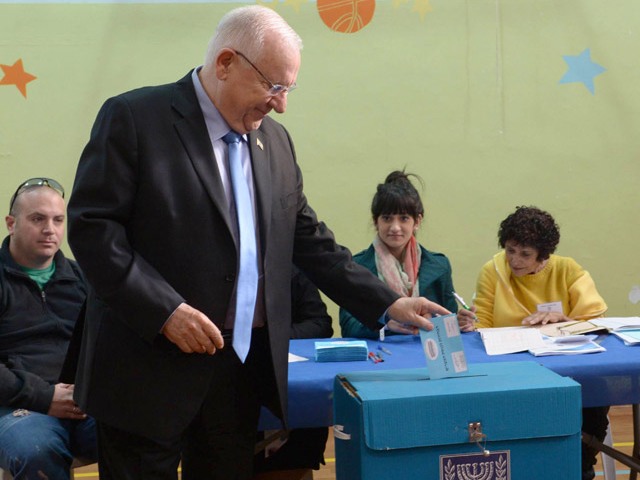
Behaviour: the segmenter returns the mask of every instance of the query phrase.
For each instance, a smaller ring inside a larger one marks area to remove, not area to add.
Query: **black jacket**
[[[0,407],[23,408],[43,413],[48,411],[66,354],[73,330],[86,298],[87,289],[83,275],[76,263],[65,258],[62,252],[57,252],[54,258],[56,271],[42,292],[36,283],[13,261],[9,251],[9,237],[6,237],[0,249]]]

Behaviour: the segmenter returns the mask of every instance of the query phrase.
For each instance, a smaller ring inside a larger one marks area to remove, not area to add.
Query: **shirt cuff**
[[[378,323],[382,325],[386,325],[389,321],[391,318],[389,315],[388,310],[388,308],[380,318],[379,317]]]

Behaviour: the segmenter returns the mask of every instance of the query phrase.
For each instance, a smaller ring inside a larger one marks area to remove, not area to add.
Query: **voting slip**
[[[360,361],[367,361],[368,347],[366,341],[362,340],[337,340],[333,341],[315,341],[315,358],[316,362],[337,362]]]
[[[456,314],[450,314],[445,316],[432,317],[431,321],[434,327],[431,331],[420,329],[420,336],[421,342],[425,355],[430,379],[444,378],[458,376],[464,374],[468,369]]]

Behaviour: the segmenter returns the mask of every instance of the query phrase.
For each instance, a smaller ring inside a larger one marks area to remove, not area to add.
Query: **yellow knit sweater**
[[[537,310],[537,305],[552,302],[561,302],[564,314],[573,320],[584,320],[603,316],[607,309],[606,304],[598,292],[590,274],[571,258],[551,255],[546,265],[540,272],[520,277],[513,276],[504,251],[501,251],[483,266],[478,278],[474,303],[477,309],[478,328],[520,326],[523,319]]]

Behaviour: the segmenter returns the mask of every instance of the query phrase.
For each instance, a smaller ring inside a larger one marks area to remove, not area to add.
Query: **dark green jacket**
[[[452,279],[452,270],[449,260],[444,254],[431,252],[421,246],[421,261],[418,274],[420,295],[432,301],[441,305],[452,312],[457,312],[458,308],[455,298],[452,293],[454,289]],[[378,330],[372,330],[361,323],[349,311],[340,308],[340,322],[342,337],[361,338],[379,338]],[[368,249],[354,255],[354,261],[378,275],[377,269],[375,265],[375,251],[372,244]],[[393,331],[385,333],[393,335]]]

